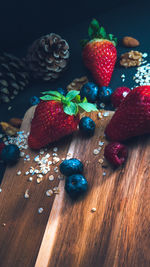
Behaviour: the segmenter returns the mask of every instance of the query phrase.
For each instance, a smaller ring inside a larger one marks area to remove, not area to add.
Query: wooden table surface
[[[109,112],[109,116],[102,116],[102,119],[98,118],[97,113],[91,113],[90,116],[96,121],[96,131],[94,137],[87,139],[83,138],[78,132],[73,136],[64,138],[63,140],[49,147],[47,153],[52,155],[54,146],[58,146],[58,157],[61,159],[66,156],[80,158],[84,165],[84,174],[88,181],[89,187],[87,194],[77,201],[72,201],[67,195],[64,190],[64,184],[65,180],[58,180],[58,174],[53,169],[60,164],[51,165],[51,172],[45,175],[41,183],[37,184],[36,176],[34,174],[32,183],[28,181],[28,176],[24,173],[32,166],[36,168],[37,164],[34,160],[36,153],[28,149],[25,153],[30,155],[31,160],[26,163],[22,157],[15,166],[7,168],[1,185],[0,202],[0,267],[30,267],[34,266],[39,267],[103,267],[138,266],[143,267],[150,266],[150,150],[150,138],[146,136],[134,139],[134,141],[128,143],[129,153],[128,159],[125,165],[115,170],[105,161],[102,163],[104,146],[102,148],[99,154],[94,155],[93,150],[99,147],[98,142],[103,140],[103,135],[105,127],[114,112]],[[28,132],[30,128],[30,123],[34,112],[34,108],[30,108],[25,115],[22,126],[22,130]],[[54,194],[50,197],[46,196],[46,191],[57,186],[59,187],[59,194]],[[49,181],[48,176],[53,173],[55,177],[54,181]],[[24,197],[25,191],[29,189],[29,198]],[[39,207],[43,208],[43,213],[38,213]],[[17,170],[21,170],[21,175],[17,175]],[[97,208],[95,212],[90,211],[93,208]],[[104,111],[102,115],[107,115]],[[108,143],[104,139],[104,144]]]

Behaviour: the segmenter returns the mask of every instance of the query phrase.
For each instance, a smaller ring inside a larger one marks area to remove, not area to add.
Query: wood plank
[[[48,175],[44,175],[44,180],[39,184],[37,184],[35,176],[33,176],[33,181],[31,182],[27,181],[29,176],[24,175],[31,165],[35,168],[36,164],[33,159],[38,154],[28,149],[24,151],[31,156],[31,162],[26,162],[21,158],[15,166],[11,167],[7,167],[1,186],[2,190],[0,194],[0,260],[0,267],[12,266],[12,262],[14,267],[21,266],[34,266],[38,252],[43,236],[49,215],[55,196],[47,197],[45,193],[48,189],[51,189],[59,184],[59,179],[57,178],[59,174],[53,171],[54,167],[52,165],[50,174],[56,175],[54,181],[48,181]],[[72,137],[66,137],[62,142],[58,142],[57,146],[59,149],[59,157],[61,158],[68,153],[67,152]],[[34,108],[30,108],[27,112],[24,118],[21,130],[28,132],[30,128],[30,122],[34,112]],[[29,199],[25,199],[24,196],[26,189],[29,189]],[[44,210],[43,213],[39,215],[38,210],[41,206]],[[49,147],[48,151],[52,156],[52,148],[56,145],[55,145]],[[18,177],[17,170],[21,170],[22,174]],[[54,165],[58,167],[58,164]]]
[[[103,136],[101,131],[105,128],[101,126],[102,121],[99,122],[99,130],[95,135],[93,139],[84,141],[79,137],[75,141],[76,143],[75,148],[72,152],[72,157],[79,157],[84,163],[85,168],[84,172],[89,182],[89,191],[85,198],[72,202],[65,192],[54,201],[54,206],[61,202],[60,211],[58,214],[56,208],[52,210],[49,219],[43,240],[36,263],[36,267],[55,266],[61,266],[66,267],[71,266],[75,267],[122,266],[150,266],[150,214],[149,209],[150,199],[149,195],[150,183],[150,171],[149,167],[150,159],[150,152],[149,148],[150,140],[148,137],[139,138],[129,144],[129,157],[126,166],[120,168],[114,171],[110,168],[106,169],[107,176],[102,175],[104,171],[101,165],[97,163],[97,156],[92,156],[92,150],[96,147],[99,136]],[[95,206],[96,212],[92,214],[91,210]],[[51,223],[52,219],[56,223],[55,228]],[[51,233],[52,233],[53,238],[51,241]]]
[[[87,139],[81,137],[78,133],[74,135],[72,139],[68,137],[57,143],[60,158],[67,155],[68,149],[72,157],[80,158],[84,164],[84,174],[87,178],[89,185],[88,193],[77,201],[72,201],[64,191],[64,180],[60,181],[56,178],[52,183],[48,179],[48,174],[41,183],[37,185],[35,177],[32,183],[28,183],[26,175],[16,176],[17,170],[21,169],[23,174],[28,169],[30,165],[35,166],[33,159],[36,153],[27,149],[27,153],[31,154],[32,161],[24,163],[22,158],[16,166],[7,169],[1,186],[2,190],[0,194],[0,256],[1,262],[0,266],[31,267],[36,263],[36,267],[61,267],[72,267],[127,266],[150,266],[150,213],[149,209],[150,199],[149,195],[150,183],[150,171],[149,167],[150,159],[150,152],[149,148],[150,140],[148,136],[135,139],[128,143],[129,151],[129,156],[126,165],[116,170],[112,169],[106,161],[102,165],[97,161],[103,157],[103,148],[99,155],[93,155],[93,150],[98,147],[98,141],[102,140],[105,126],[113,113],[111,111],[109,116],[102,119],[97,119],[97,113],[91,113],[90,115],[96,122],[97,127],[94,137]],[[26,114],[23,122],[22,129],[28,131],[30,127],[30,122],[34,111],[32,107]],[[46,190],[59,184],[60,194],[48,198],[45,194]],[[24,191],[29,188],[30,199],[24,199]],[[38,214],[38,207],[44,207],[43,214]],[[50,146],[47,151],[51,154],[53,146]],[[91,212],[92,207],[96,207],[96,212]],[[103,168],[106,164],[109,168]],[[51,172],[54,173],[53,166]],[[106,171],[106,175],[102,174]],[[2,225],[6,222],[6,226]]]

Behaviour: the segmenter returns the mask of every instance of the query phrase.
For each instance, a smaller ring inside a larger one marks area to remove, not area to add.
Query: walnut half
[[[142,53],[138,51],[134,51],[132,50],[128,52],[121,55],[120,65],[127,68],[130,67],[132,67],[141,65],[142,61]]]
[[[67,87],[67,89],[68,91],[73,90],[81,90],[82,86],[88,82],[88,78],[86,76],[82,76],[84,77],[74,79]]]

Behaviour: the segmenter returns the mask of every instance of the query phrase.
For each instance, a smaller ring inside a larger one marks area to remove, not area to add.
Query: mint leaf
[[[40,92],[43,94],[56,96],[60,98],[62,97],[62,93],[61,95],[58,91],[46,91],[44,92]]]
[[[79,95],[80,92],[76,90],[72,90],[68,92],[66,96],[66,99],[70,101],[76,97],[78,95]]]
[[[95,105],[91,103],[81,103],[79,104],[78,105],[78,106],[87,112],[96,111],[97,111],[97,109]]]
[[[44,95],[46,96],[40,97],[40,99],[47,101],[51,100],[60,101],[61,99],[57,97],[48,95]]]
[[[76,115],[78,112],[78,108],[76,104],[72,102],[70,102],[70,105],[63,105],[64,112],[69,115]]]

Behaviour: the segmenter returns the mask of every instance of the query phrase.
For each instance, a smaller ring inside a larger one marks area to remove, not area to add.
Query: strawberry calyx
[[[112,42],[115,47],[117,44],[117,38],[112,34],[107,34],[103,26],[100,27],[99,22],[95,19],[93,19],[90,24],[88,30],[89,39],[84,39],[80,41],[81,46],[84,47],[85,47],[87,43],[95,41],[99,41],[106,40]]]
[[[82,100],[81,101],[80,91],[74,90],[72,90],[68,92],[66,96],[64,96],[57,91],[49,91],[43,92],[41,93],[45,96],[40,97],[41,100],[46,101],[57,101],[62,103],[63,105],[64,112],[69,115],[77,115],[79,111],[80,113],[84,111],[89,112],[93,111],[97,111],[96,105],[92,104],[93,103],[88,103],[86,97]]]

